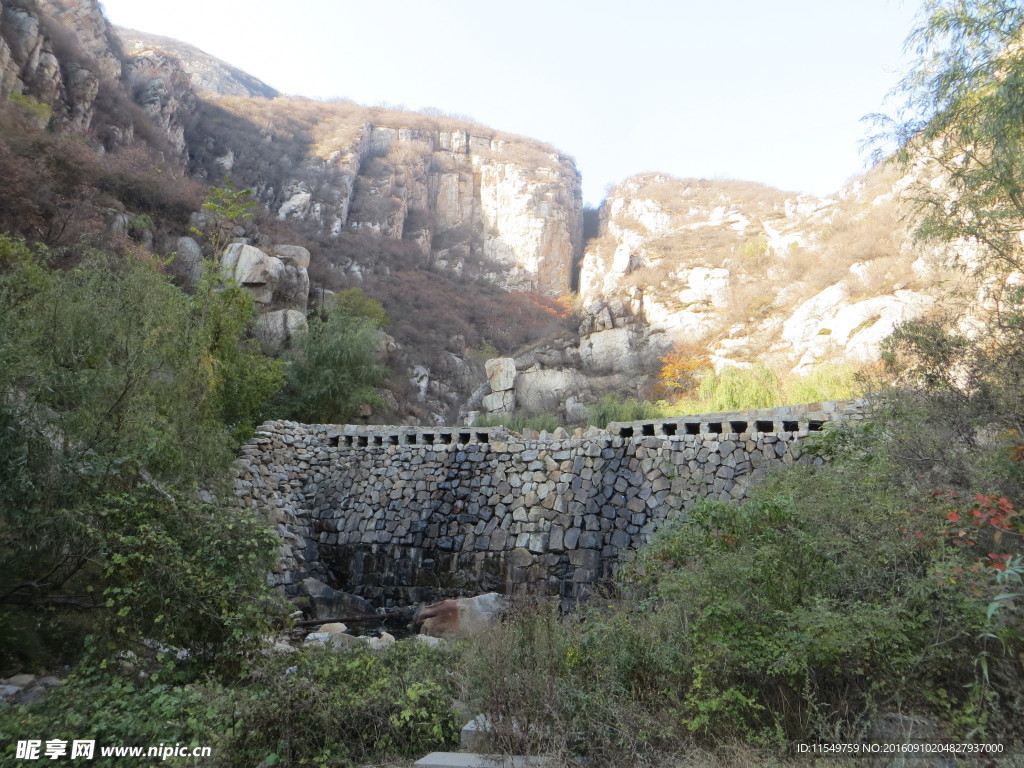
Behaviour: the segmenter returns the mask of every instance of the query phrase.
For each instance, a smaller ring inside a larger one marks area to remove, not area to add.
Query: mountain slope
[[[177,59],[190,77],[192,89],[200,93],[227,96],[237,96],[272,99],[279,95],[278,91],[257,78],[191,45],[167,37],[122,27],[113,27],[126,52],[134,57],[162,53]]]

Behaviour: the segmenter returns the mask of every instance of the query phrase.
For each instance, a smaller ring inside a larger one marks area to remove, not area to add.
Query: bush
[[[0,237],[0,380],[0,627],[16,629],[44,609],[51,618],[37,630],[40,651],[78,655],[82,646],[64,630],[89,628],[121,648],[144,637],[193,647],[195,654],[216,658],[221,650],[242,647],[261,625],[271,544],[259,521],[194,500],[197,483],[215,492],[247,423],[252,423],[277,384],[276,367],[241,339],[251,318],[252,301],[228,291],[188,298],[151,266],[132,256],[88,251],[79,265],[65,272],[51,267],[48,252]],[[0,635],[0,661],[4,666],[34,650],[6,632]]]
[[[309,331],[298,339],[288,356],[288,383],[281,400],[281,408],[288,417],[309,423],[345,423],[354,416],[361,404],[379,404],[379,399],[373,391],[383,383],[387,368],[377,363],[377,351],[380,344],[379,332],[372,317],[349,313],[362,306],[371,308],[375,317],[379,319],[380,304],[367,302],[346,291],[339,302],[332,303],[325,313],[312,314]]]
[[[346,767],[397,757],[413,757],[452,745],[458,732],[450,704],[454,687],[448,668],[454,663],[451,651],[431,649],[415,641],[401,642],[376,655],[359,648],[342,653],[305,647],[296,653],[254,657],[247,672],[237,679],[198,677],[186,662],[149,668],[143,677],[124,667],[114,671],[82,665],[61,685],[32,707],[7,707],[0,715],[0,737],[12,757],[17,739],[93,739],[97,741],[96,766],[114,765],[117,759],[101,760],[99,746],[175,744],[212,747],[212,765],[222,768],[250,768],[256,765],[291,767],[306,765]]]
[[[240,685],[227,691],[227,701],[219,705],[238,717],[239,723],[225,734],[221,744],[228,757],[227,765],[247,768],[267,759],[267,765],[296,766],[310,763],[328,766],[349,766],[396,757],[416,757],[454,744],[459,730],[451,705],[455,685],[449,671],[455,659],[451,651],[431,649],[415,640],[399,642],[377,655],[361,648],[342,653],[325,650],[308,650],[268,660],[255,667]]]
[[[589,423],[602,429],[612,422],[627,421],[636,421],[659,417],[663,414],[662,403],[653,403],[632,398],[623,398],[611,393],[605,395],[600,402],[588,408]]]
[[[564,426],[556,414],[545,414],[531,415],[519,412],[505,414],[499,413],[479,415],[473,426],[484,427],[492,427],[503,426],[510,431],[522,434],[528,430],[552,433],[560,427]]]

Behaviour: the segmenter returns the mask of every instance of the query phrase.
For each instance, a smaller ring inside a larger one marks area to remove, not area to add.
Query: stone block
[[[599,570],[601,562],[601,553],[593,549],[578,549],[569,553],[569,563],[578,568],[585,568],[594,571]]]
[[[501,392],[513,389],[517,373],[515,361],[511,358],[493,358],[485,362],[484,366],[489,385],[493,393]]]

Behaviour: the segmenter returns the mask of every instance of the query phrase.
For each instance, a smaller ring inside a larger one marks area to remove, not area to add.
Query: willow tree
[[[923,463],[935,464],[955,444],[963,449],[959,464],[965,467],[998,436],[1013,455],[1024,446],[1024,193],[1024,6],[1017,0],[928,0],[906,46],[914,53],[914,63],[893,94],[900,108],[894,117],[873,116],[883,129],[881,135],[897,143],[893,158],[915,180],[904,193],[915,205],[917,235],[924,240],[948,244],[957,264],[976,279],[956,315],[904,324],[887,343],[888,361],[909,393],[917,393],[923,411],[944,425],[936,434],[934,451],[917,448]],[[1024,464],[1015,461],[1008,467],[990,468],[986,485],[1000,485],[1008,493],[1024,492]],[[979,477],[966,469],[947,473],[954,478]]]
[[[1006,275],[1024,268],[1024,92],[1024,7],[1016,0],[930,0],[925,4],[919,26],[909,36],[905,45],[915,53],[914,64],[893,93],[901,108],[896,116],[871,116],[884,128],[883,135],[897,143],[895,160],[928,176],[910,190],[920,215],[918,234],[929,239],[975,242],[981,246],[979,258],[972,265],[981,271]]]

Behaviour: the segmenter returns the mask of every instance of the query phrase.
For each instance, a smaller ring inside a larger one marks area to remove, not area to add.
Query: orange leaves
[[[695,388],[699,380],[699,375],[711,367],[710,359],[707,351],[704,347],[690,343],[678,343],[669,354],[664,357],[659,358],[663,364],[658,376],[659,384],[673,394],[680,395],[687,394]]]

